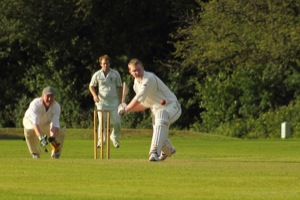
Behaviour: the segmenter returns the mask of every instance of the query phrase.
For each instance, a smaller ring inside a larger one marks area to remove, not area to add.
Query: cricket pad
[[[49,142],[51,147],[55,154],[56,153],[60,150],[60,144],[56,141],[54,137],[49,137]]]

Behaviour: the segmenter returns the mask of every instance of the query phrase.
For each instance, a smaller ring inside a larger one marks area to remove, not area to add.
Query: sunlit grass
[[[173,143],[177,148],[177,154],[163,162],[154,163],[148,161],[148,153],[152,131],[131,132],[129,131],[122,136],[120,149],[111,148],[111,160],[93,160],[93,142],[90,135],[92,130],[69,130],[66,139],[63,153],[61,159],[57,160],[50,159],[50,154],[43,153],[39,160],[32,159],[29,154],[25,142],[20,139],[11,140],[7,139],[0,140],[0,181],[0,199],[146,199],[298,199],[300,195],[299,185],[300,181],[300,145],[299,140],[292,139],[286,140],[245,140],[205,134],[185,132],[172,132],[170,136]]]

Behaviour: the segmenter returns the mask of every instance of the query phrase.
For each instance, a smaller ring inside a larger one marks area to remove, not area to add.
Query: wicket
[[[100,158],[103,159],[104,157],[104,133],[105,135],[104,130],[105,125],[104,123],[104,119],[103,115],[106,114],[106,158],[109,159],[110,157],[110,112],[106,110],[94,110],[94,159],[97,159],[97,151],[98,133],[97,131],[98,127],[98,123],[97,117],[99,112],[100,113],[100,117],[101,125],[100,129],[101,143],[100,154]]]

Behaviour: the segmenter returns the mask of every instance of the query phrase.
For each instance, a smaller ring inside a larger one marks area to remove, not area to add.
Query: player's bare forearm
[[[50,136],[56,137],[58,133],[59,129],[56,127],[51,127],[50,132]]]
[[[40,128],[38,124],[35,124],[33,128],[35,132],[35,133],[38,137],[42,134]]]
[[[140,104],[140,105],[135,106],[132,110],[129,111],[133,112],[138,112],[143,111],[147,109],[148,109],[148,108]]]
[[[95,94],[96,96],[96,92],[94,87],[93,86],[89,86],[90,93],[94,96]]]
[[[89,86],[89,90],[93,97],[94,102],[98,102],[99,100],[94,87],[93,86]]]
[[[143,106],[140,102],[135,99],[133,99],[127,106],[127,111],[130,112],[137,112],[142,111],[148,109],[147,107]]]

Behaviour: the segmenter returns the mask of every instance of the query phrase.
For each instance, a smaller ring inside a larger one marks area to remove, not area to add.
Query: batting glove
[[[124,116],[125,115],[127,110],[127,106],[126,103],[121,103],[118,107],[118,113],[120,116]]]

